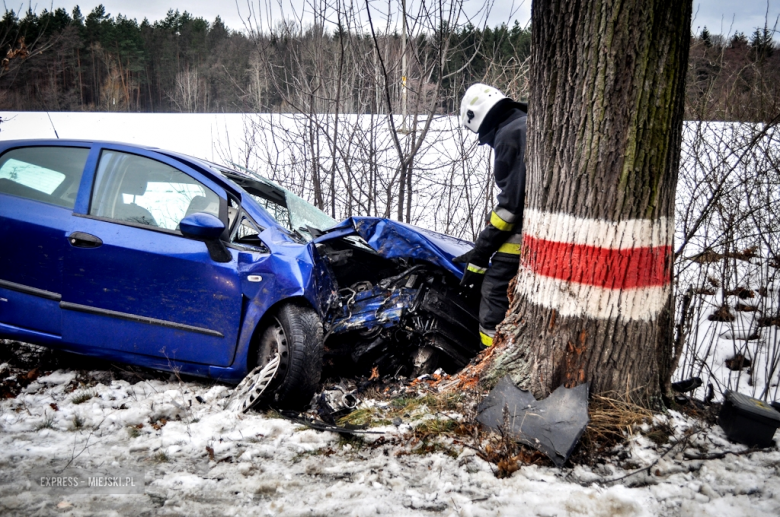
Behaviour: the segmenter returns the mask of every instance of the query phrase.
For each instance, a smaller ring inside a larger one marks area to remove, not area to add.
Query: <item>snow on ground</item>
[[[273,415],[253,412],[243,415],[222,410],[229,388],[197,381],[121,376],[110,370],[83,372],[57,370],[32,381],[17,397],[0,401],[0,513],[7,515],[374,515],[434,515],[472,516],[527,515],[563,516],[660,515],[780,515],[780,453],[777,448],[744,454],[745,448],[728,442],[717,426],[696,434],[664,455],[671,445],[657,446],[638,432],[616,459],[595,468],[580,466],[559,470],[551,467],[525,466],[503,480],[494,476],[494,466],[480,459],[475,450],[447,441],[454,453],[410,454],[408,423],[383,429],[387,439],[401,438],[400,445],[370,445],[378,436],[366,434],[364,442],[340,439],[336,433],[314,431]],[[53,476],[67,466],[71,469],[143,472],[143,494],[103,495],[69,489],[52,492],[38,486],[40,473]],[[678,441],[699,424],[675,412],[668,413]],[[3,380],[16,371],[0,364]],[[716,459],[683,459],[720,454]],[[620,479],[638,469],[650,466],[640,473]]]

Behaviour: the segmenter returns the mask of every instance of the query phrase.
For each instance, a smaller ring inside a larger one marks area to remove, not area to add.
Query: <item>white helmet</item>
[[[477,83],[468,88],[462,100],[460,116],[462,125],[475,133],[477,133],[486,115],[495,104],[506,97],[497,89],[481,83]]]

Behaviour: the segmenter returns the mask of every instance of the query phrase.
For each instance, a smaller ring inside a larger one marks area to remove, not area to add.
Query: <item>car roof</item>
[[[119,141],[101,140],[71,139],[54,139],[48,138],[46,139],[28,139],[6,140],[0,143],[3,147],[13,147],[19,145],[72,145],[87,144],[91,145],[95,144],[104,145],[119,145],[153,151],[159,151],[163,150],[157,147]]]
[[[246,174],[235,170],[231,167],[220,165],[189,155],[153,146],[125,142],[105,140],[69,139],[18,139],[16,140],[9,140],[0,142],[0,148],[8,148],[22,146],[32,146],[51,145],[60,146],[101,145],[114,145],[127,147],[145,151],[152,151],[182,161],[188,162],[198,168],[208,170],[210,174],[215,174],[223,185],[233,190],[238,186],[219,169],[224,169],[240,176],[247,176]]]

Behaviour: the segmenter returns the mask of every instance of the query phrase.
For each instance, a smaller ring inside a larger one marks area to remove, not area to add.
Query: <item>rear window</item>
[[[10,150],[0,157],[0,193],[8,194],[29,199],[50,203],[73,209],[81,178],[89,152],[88,148],[50,147],[28,147]]]

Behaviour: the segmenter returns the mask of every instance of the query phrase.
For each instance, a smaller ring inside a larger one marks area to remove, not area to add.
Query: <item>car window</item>
[[[89,214],[125,222],[163,228],[176,231],[181,220],[194,213],[203,212],[219,217],[219,197],[211,190],[198,181],[178,169],[158,161],[133,154],[106,150],[101,153]]]
[[[289,230],[305,240],[311,241],[318,232],[311,232],[310,228],[321,232],[336,225],[337,221],[290,191],[248,169],[234,164],[237,169],[243,170],[245,174],[239,173],[212,163],[212,168],[228,177],[239,185],[283,227]]]
[[[265,250],[265,246],[259,236],[261,230],[247,214],[242,211],[239,219],[231,235],[231,242],[237,244]]]
[[[50,203],[73,209],[81,178],[90,149],[65,147],[28,147],[9,150],[0,159],[0,192],[26,198]]]
[[[293,229],[303,232],[308,232],[307,225],[320,230],[325,230],[337,224],[337,221],[290,191],[286,191],[286,196],[287,204],[290,214],[290,219]]]

